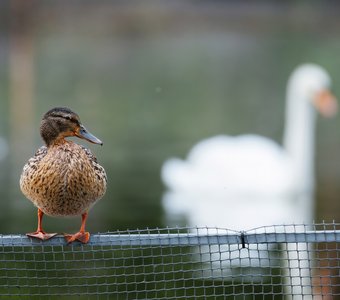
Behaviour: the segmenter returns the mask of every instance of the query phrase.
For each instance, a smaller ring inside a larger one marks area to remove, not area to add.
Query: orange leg
[[[35,232],[25,234],[27,235],[27,236],[43,240],[48,240],[58,234],[56,233],[46,233],[42,228],[42,219],[44,214],[38,207],[38,224],[37,231]]]
[[[82,221],[80,231],[72,235],[68,234],[64,234],[65,240],[66,238],[67,243],[70,243],[76,240],[80,241],[80,242],[85,244],[89,241],[90,235],[90,233],[85,231],[85,225],[88,214],[87,212],[82,214]]]

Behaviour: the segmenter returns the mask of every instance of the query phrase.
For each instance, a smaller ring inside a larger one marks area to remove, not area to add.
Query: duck
[[[20,188],[22,192],[38,209],[38,224],[36,232],[26,233],[28,237],[44,240],[54,237],[58,233],[46,233],[42,227],[43,216],[60,217],[81,216],[81,228],[76,234],[63,234],[68,244],[77,241],[86,244],[90,238],[90,233],[85,230],[85,226],[89,211],[97,201],[103,197],[106,191],[107,183],[107,176],[105,170],[98,162],[94,154],[88,149],[66,138],[75,137],[82,139],[94,144],[103,145],[102,141],[87,130],[76,113],[67,107],[55,107],[46,112],[43,116],[40,126],[40,135],[45,144],[39,148],[24,166],[20,179]]]

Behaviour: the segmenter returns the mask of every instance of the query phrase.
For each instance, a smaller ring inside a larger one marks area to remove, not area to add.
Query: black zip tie
[[[240,237],[241,241],[242,249],[245,248],[246,248],[245,243],[245,236],[244,232],[241,232]]]

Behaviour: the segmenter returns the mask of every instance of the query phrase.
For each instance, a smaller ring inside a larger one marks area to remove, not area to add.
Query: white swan
[[[314,184],[314,142],[315,108],[327,117],[336,113],[337,103],[329,91],[331,83],[331,79],[325,70],[318,65],[306,64],[299,67],[292,73],[287,86],[286,115],[283,143],[283,147],[268,138],[254,135],[244,135],[236,137],[228,136],[217,136],[201,141],[191,149],[186,160],[171,158],[162,165],[161,177],[168,190],[163,196],[163,203],[167,216],[173,220],[177,216],[182,215],[186,217],[189,226],[213,226],[237,230],[248,230],[260,226],[289,223],[302,223],[311,224],[313,220],[314,204],[313,198]]]
[[[182,213],[187,216],[189,225],[221,226],[236,230],[245,230],[259,226],[293,222],[302,222],[309,223],[313,222],[314,152],[314,139],[315,107],[325,116],[334,115],[337,107],[335,99],[329,91],[331,80],[327,72],[318,65],[306,64],[295,69],[288,82],[286,116],[283,147],[268,138],[254,135],[228,136],[217,136],[201,141],[192,148],[186,160],[175,158],[169,159],[162,165],[161,176],[168,190],[163,200],[166,212],[170,215]],[[198,212],[200,204],[204,206],[202,212]]]

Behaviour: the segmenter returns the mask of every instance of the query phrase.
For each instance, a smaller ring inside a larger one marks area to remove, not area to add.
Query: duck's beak
[[[323,116],[328,117],[332,117],[336,115],[338,110],[338,105],[337,100],[333,94],[328,90],[323,90],[317,94],[314,100],[314,104],[317,109]]]
[[[102,141],[100,140],[88,131],[87,130],[83,125],[80,125],[79,130],[76,131],[75,134],[78,137],[86,140],[92,143],[96,144],[103,145]]]

